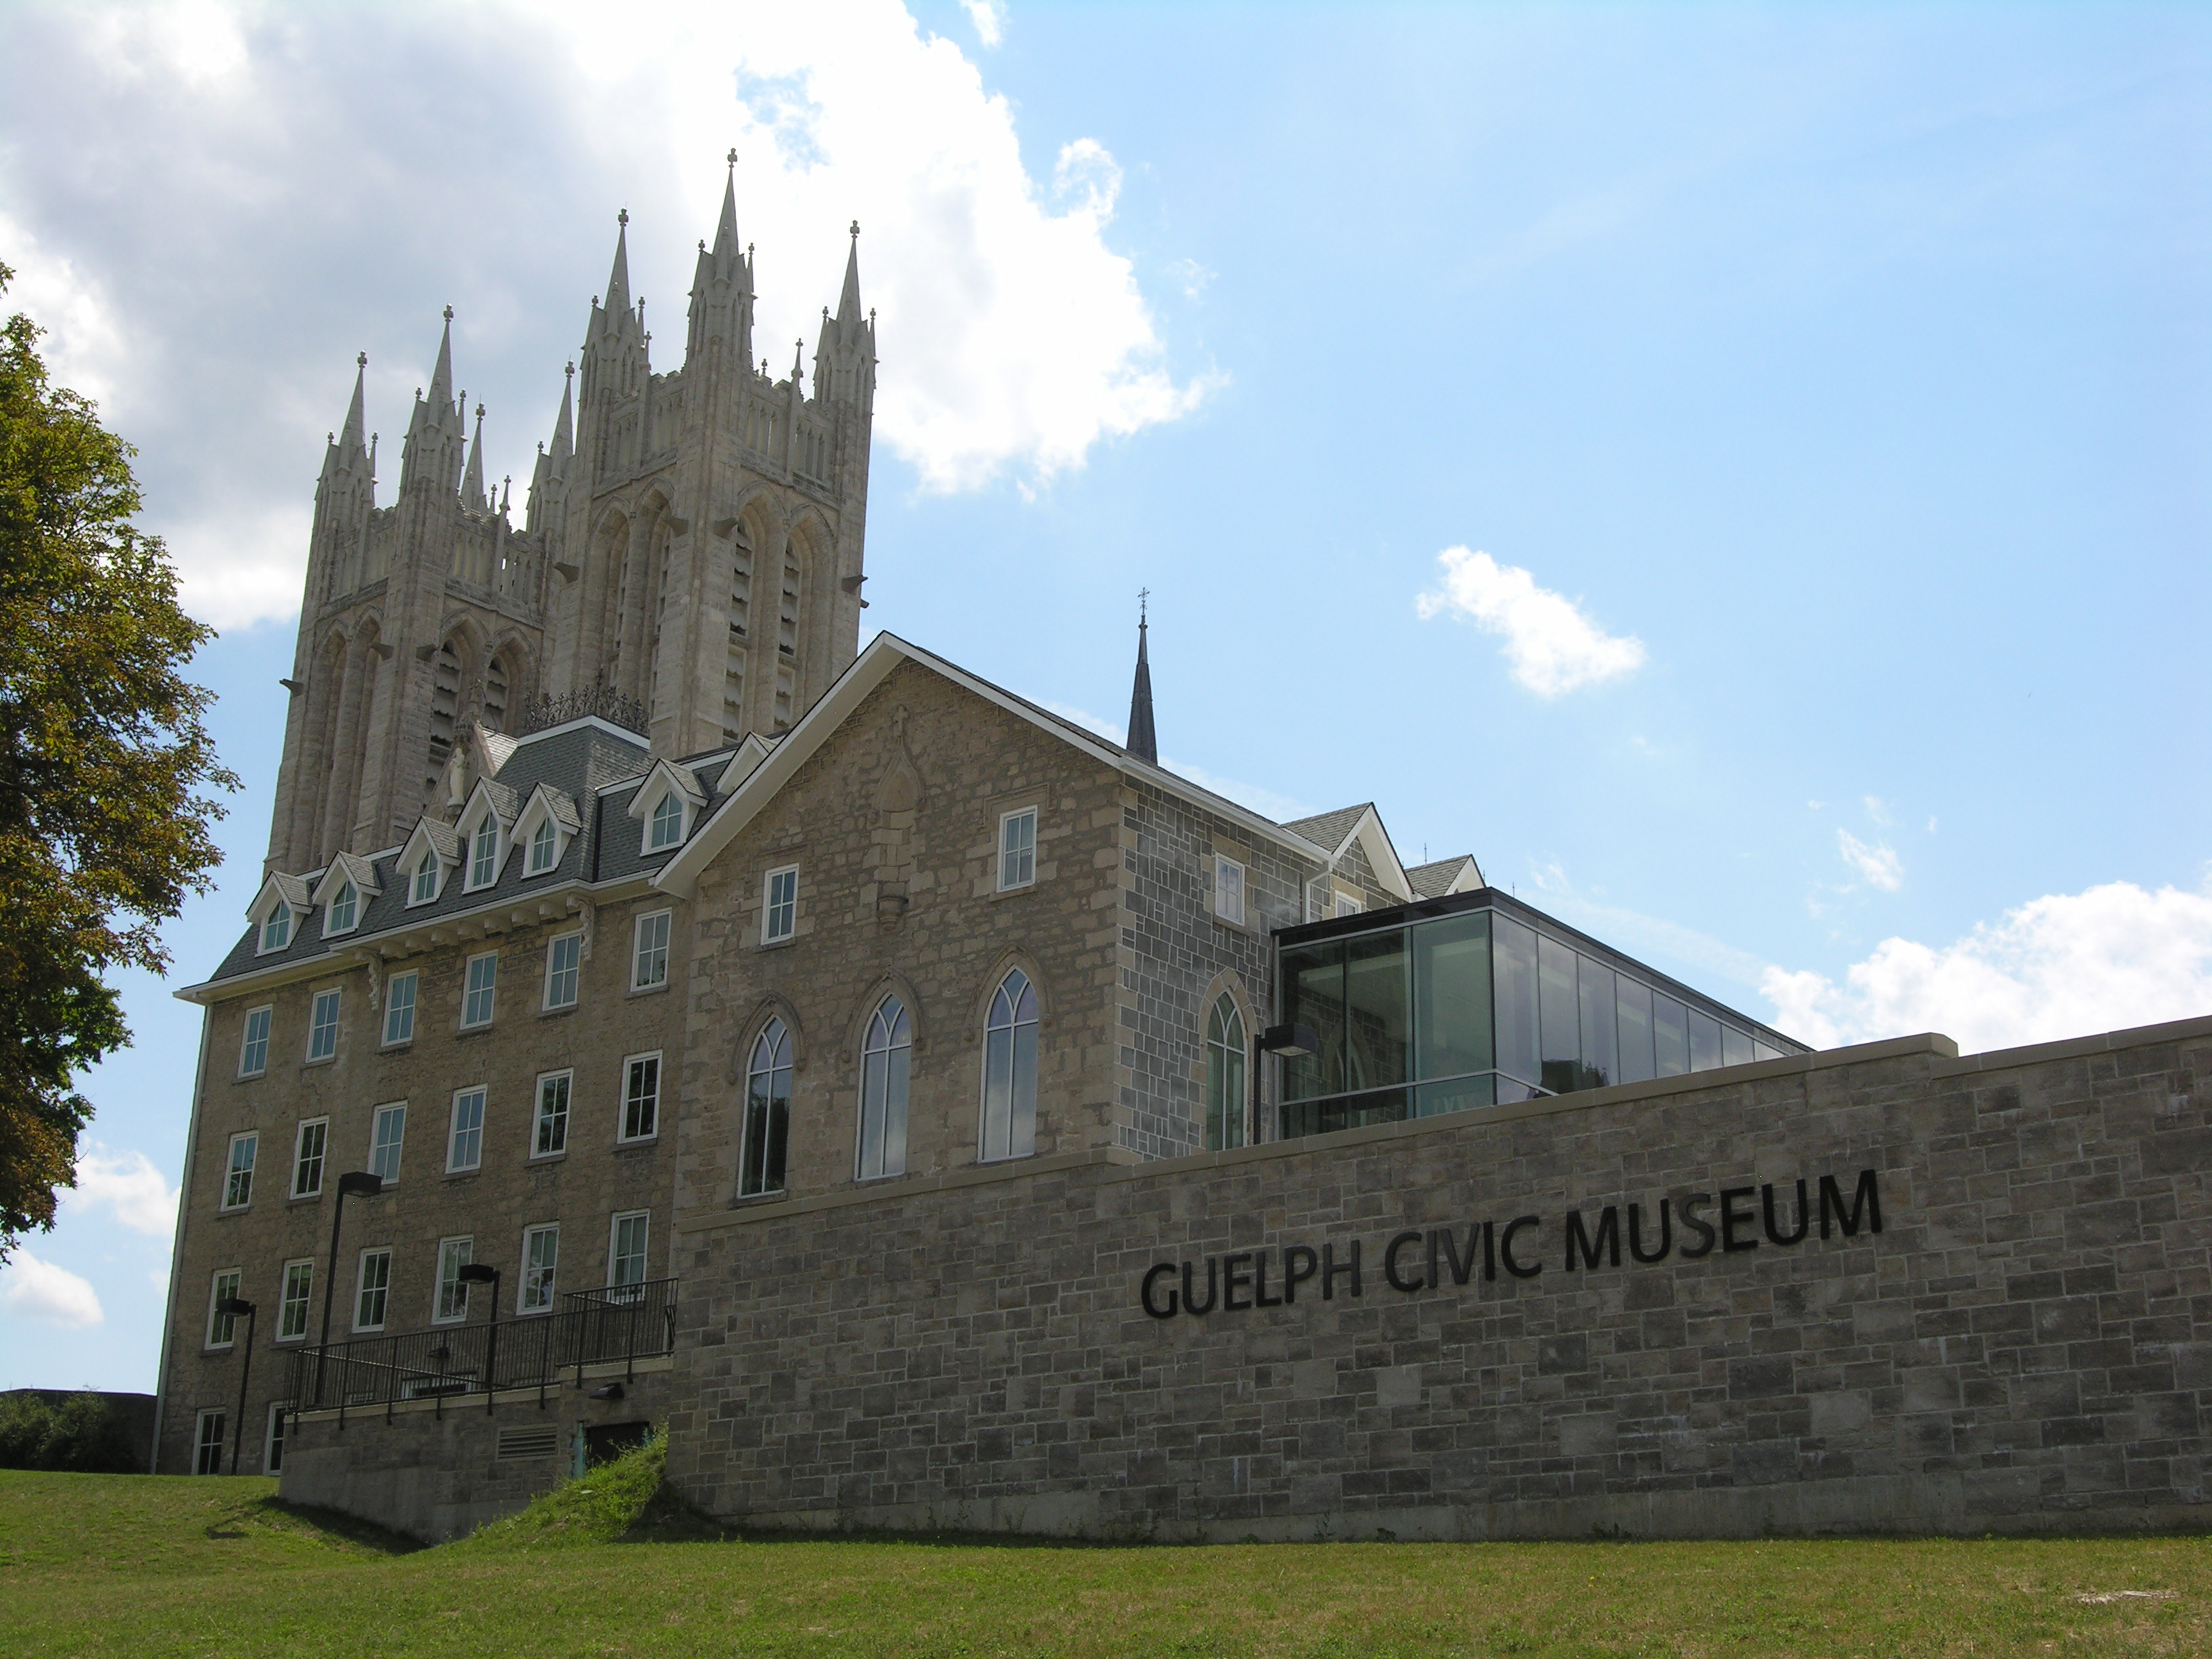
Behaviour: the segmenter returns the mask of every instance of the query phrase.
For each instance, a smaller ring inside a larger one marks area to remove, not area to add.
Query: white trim
[[[510,850],[507,826],[486,784],[480,781],[454,827],[460,843],[460,861],[464,894],[487,891],[498,884]],[[490,873],[479,880],[477,872],[477,842],[480,831],[487,823],[491,826],[493,839]]]
[[[307,1042],[303,1064],[319,1064],[335,1060],[343,1022],[343,987],[314,991],[311,997]],[[325,1029],[320,1018],[326,999],[331,1006],[332,1015],[328,1025],[330,1048],[326,1053],[316,1053],[316,1042]]]
[[[541,988],[541,1012],[556,1012],[577,1007],[580,1000],[580,973],[583,933],[580,928],[550,936],[547,941],[545,963]],[[556,954],[557,946],[574,941],[575,947],[576,960],[568,971],[574,976],[574,994],[566,1001],[553,1001]]]
[[[221,1287],[226,1279],[233,1281],[228,1295],[238,1296],[242,1292],[243,1273],[241,1267],[211,1271],[206,1308],[206,1318],[204,1324],[202,1350],[205,1352],[222,1352],[233,1351],[237,1345],[236,1317],[232,1316],[230,1334],[221,1341],[215,1340],[215,1324],[218,1316],[215,1304],[223,1293]]]
[[[496,1015],[497,963],[500,952],[495,949],[471,953],[464,958],[463,988],[463,1005],[459,1029],[462,1030],[481,1030],[493,1024]],[[481,1018],[471,1020],[469,1017],[469,1003],[473,992],[472,982],[474,964],[489,959],[493,964],[491,982],[488,988],[491,1005]]]
[[[301,1121],[295,1126],[295,1146],[288,1192],[289,1198],[301,1200],[321,1197],[327,1185],[331,1153],[329,1115],[325,1115]],[[306,1160],[304,1145],[308,1131],[316,1127],[323,1131],[316,1157],[315,1187],[311,1190],[302,1190],[301,1184],[301,1171]]]
[[[1035,803],[1000,813],[994,849],[994,890],[1000,892],[1020,890],[1036,886],[1038,878],[1038,827],[1041,808]],[[1028,852],[1030,872],[1025,878],[1012,881],[1006,880],[1006,830],[1009,823],[1025,817],[1030,820]]]
[[[251,1208],[254,1184],[258,1176],[258,1142],[261,1133],[257,1128],[233,1133],[226,1142],[217,1213],[234,1213]],[[239,1141],[250,1139],[254,1143],[253,1161],[246,1170],[246,1198],[234,1205],[228,1200],[234,1169],[234,1148]]]
[[[570,1066],[538,1073],[535,1081],[528,1137],[527,1162],[538,1162],[565,1157],[568,1148],[571,1122],[575,1109],[574,1068]],[[547,1085],[556,1081],[566,1082],[559,1118],[559,1144],[550,1149],[540,1150],[541,1131],[546,1120],[545,1102]]]
[[[1243,862],[1218,851],[1214,854],[1212,909],[1216,917],[1226,923],[1240,927],[1247,926],[1249,870]],[[1224,871],[1236,871],[1236,903],[1233,912],[1224,903]]]
[[[431,1323],[434,1326],[465,1323],[468,1316],[468,1288],[463,1287],[459,1297],[460,1310],[451,1315],[441,1312],[446,1280],[443,1275],[448,1246],[460,1245],[467,1248],[469,1260],[455,1264],[457,1267],[473,1264],[473,1235],[442,1237],[438,1241],[433,1267]]]
[[[650,1265],[651,1230],[649,1208],[614,1213],[610,1218],[605,1285],[611,1289],[624,1282],[641,1282],[651,1278]],[[641,1254],[642,1262],[640,1279],[636,1281],[618,1281],[615,1276],[617,1262],[617,1245],[622,1223],[633,1220],[644,1222],[646,1225],[646,1248]]]
[[[641,855],[650,858],[682,846],[693,830],[698,811],[706,805],[706,798],[688,767],[678,767],[664,759],[656,761],[644,780],[636,787],[626,814],[641,823]],[[657,846],[653,843],[653,812],[672,794],[680,801],[677,840]]]
[[[459,1174],[480,1170],[483,1165],[483,1143],[488,1117],[488,1085],[477,1084],[454,1090],[451,1097],[444,1167],[447,1174]],[[459,1134],[459,1115],[462,1100],[470,1096],[479,1097],[477,1119],[472,1132],[476,1138],[475,1158],[466,1164],[454,1162]]]
[[[661,1113],[665,1070],[664,1050],[657,1049],[623,1056],[618,1075],[616,1145],[620,1146],[645,1145],[659,1138]],[[655,1066],[653,1093],[653,1127],[651,1132],[632,1136],[625,1133],[629,1117],[629,1085],[632,1066],[648,1060]]]
[[[356,1334],[375,1334],[385,1330],[389,1323],[391,1310],[392,1246],[362,1247],[357,1255],[356,1288],[353,1299],[351,1331]],[[371,1257],[381,1255],[386,1260],[383,1282],[378,1290],[382,1297],[381,1317],[374,1324],[361,1323],[362,1304],[367,1291],[367,1266]]]
[[[378,1103],[372,1107],[368,1156],[364,1167],[381,1178],[386,1189],[398,1183],[399,1169],[404,1167],[404,1153],[408,1100],[402,1099]],[[400,1115],[400,1135],[395,1144],[394,1170],[388,1176],[376,1167],[379,1150],[378,1138],[380,1127],[386,1115],[396,1111]]]
[[[409,969],[389,975],[386,982],[385,1006],[380,1024],[380,1049],[397,1049],[412,1045],[421,1013],[421,970]],[[397,999],[397,988],[404,982],[410,989],[404,1007],[409,1027],[404,1035],[395,1036],[392,1031],[393,1018],[401,1010]]]
[[[281,1448],[285,1442],[283,1432],[284,1418],[292,1410],[292,1401],[271,1401],[268,1406],[261,1451],[260,1471],[265,1476],[281,1473]],[[277,1466],[271,1468],[272,1462]]]
[[[617,738],[643,754],[650,750],[647,738],[609,721],[602,717],[586,714],[525,735],[514,740],[515,749],[582,728],[594,728]]]
[[[524,878],[538,878],[556,874],[569,844],[580,826],[565,822],[556,806],[556,792],[550,783],[539,783],[518,814],[511,832],[513,845],[521,852]],[[542,826],[550,826],[553,832],[551,860],[543,867],[534,866],[532,856],[537,833]]]
[[[309,879],[272,872],[267,876],[245,912],[254,931],[256,957],[281,954],[298,941],[300,923],[313,908]],[[267,925],[280,908],[287,914],[284,939],[273,945],[266,942]]]
[[[280,1266],[279,1293],[276,1302],[274,1342],[285,1345],[305,1342],[312,1322],[316,1278],[319,1273],[319,1261],[313,1257],[289,1259]],[[291,1285],[294,1270],[301,1267],[308,1269],[308,1275],[301,1328],[296,1335],[285,1335],[283,1325],[286,1294]]]
[[[763,872],[759,942],[763,947],[787,943],[797,937],[797,904],[799,865],[794,863],[776,866]],[[774,886],[778,878],[787,875],[791,878],[788,929],[781,933],[770,934],[769,928],[777,907],[774,896]]]
[[[560,1222],[537,1224],[524,1227],[518,1261],[514,1315],[518,1317],[550,1314],[556,1310],[558,1291]],[[529,1291],[531,1269],[530,1246],[533,1236],[550,1233],[554,1238],[554,1261],[543,1305],[526,1306],[523,1299]]]
[[[191,1473],[194,1475],[207,1474],[219,1476],[222,1472],[223,1442],[228,1428],[227,1408],[220,1407],[201,1408],[196,1413]],[[209,1443],[206,1427],[211,1419],[216,1425],[213,1445],[216,1455],[214,1469],[204,1471],[199,1468],[200,1457]]]
[[[246,1010],[241,1024],[239,1065],[235,1076],[240,1079],[261,1077],[266,1073],[268,1066],[268,1052],[273,1032],[273,1004],[264,1004]],[[259,1040],[261,1049],[261,1063],[250,1070],[246,1066],[246,1050],[252,1042],[252,1024],[256,1015],[266,1016]]]
[[[672,907],[641,914],[634,918],[632,950],[630,955],[629,989],[635,993],[664,988],[669,985],[672,951]],[[656,947],[660,956],[660,976],[651,982],[640,982],[639,970],[646,950],[642,939],[646,924],[656,921],[666,922],[663,938]]]

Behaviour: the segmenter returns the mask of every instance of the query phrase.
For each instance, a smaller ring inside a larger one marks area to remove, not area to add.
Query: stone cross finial
[[[856,240],[860,230],[856,219],[850,222],[849,232],[851,237]]]
[[[1144,620],[1146,615],[1148,606],[1149,587],[1140,590],[1139,595],[1140,607],[1140,623]]]
[[[571,359],[564,367],[564,377],[572,378],[575,371],[574,364]]]
[[[726,160],[730,168],[733,169],[738,155],[733,147],[728,151]]]
[[[365,368],[366,361],[366,354],[364,350],[357,355],[357,367]]]
[[[626,206],[618,212],[618,224],[626,227],[629,219]]]
[[[443,313],[444,319],[450,322],[454,314],[453,308],[448,304],[444,309]]]

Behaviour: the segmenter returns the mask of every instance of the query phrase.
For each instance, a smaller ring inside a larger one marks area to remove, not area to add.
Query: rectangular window
[[[647,851],[654,851],[677,844],[683,837],[684,803],[682,798],[672,788],[657,802],[650,816]]]
[[[358,895],[356,888],[349,881],[342,885],[327,907],[324,931],[325,936],[351,931],[356,924],[358,911]]]
[[[225,1442],[226,1414],[221,1408],[200,1411],[197,1419],[193,1473],[197,1475],[216,1475],[221,1474]]]
[[[582,933],[574,933],[556,937],[549,943],[544,1006],[548,1010],[574,1006],[578,1001]]]
[[[538,1077],[532,1157],[544,1158],[565,1152],[573,1073],[565,1071]]]
[[[272,1008],[265,1006],[248,1011],[244,1024],[239,1070],[240,1077],[258,1076],[265,1071],[270,1038]]]
[[[374,1114],[371,1152],[368,1166],[370,1172],[378,1176],[387,1184],[396,1182],[399,1176],[406,1111],[405,1103],[397,1103],[378,1107]]]
[[[359,1259],[356,1304],[354,1328],[356,1332],[374,1332],[381,1330],[386,1323],[390,1285],[392,1252],[388,1248],[362,1250]]]
[[[469,879],[466,884],[471,890],[490,885],[498,872],[499,829],[495,819],[488,815],[474,833]]]
[[[210,1348],[228,1348],[234,1345],[236,1316],[218,1311],[218,1304],[224,1300],[239,1296],[241,1281],[241,1270],[233,1269],[216,1273],[212,1277],[209,1304],[206,1346]]]
[[[795,936],[795,904],[798,867],[793,866],[769,872],[764,878],[762,940],[764,945],[780,943]]]
[[[522,1255],[523,1269],[518,1291],[517,1314],[548,1311],[553,1307],[558,1255],[558,1225],[531,1227],[524,1234]]]
[[[435,853],[426,851],[413,875],[410,884],[410,905],[418,905],[431,902],[438,896],[441,864]]]
[[[413,1033],[419,983],[419,973],[410,971],[392,976],[387,982],[383,1044],[392,1046],[410,1042]]]
[[[230,1139],[227,1172],[221,1208],[227,1210],[244,1207],[250,1203],[258,1147],[258,1133],[250,1132],[234,1135]]]
[[[617,1287],[641,1284],[647,1276],[648,1212],[641,1212],[615,1216],[611,1225],[608,1285]]]
[[[1362,914],[1364,910],[1364,902],[1358,896],[1340,890],[1334,896],[1333,915],[1339,918]]]
[[[1239,926],[1243,925],[1245,918],[1245,867],[1241,862],[1217,854],[1215,860],[1215,912],[1223,921]]]
[[[1034,807],[1003,814],[1000,821],[998,875],[997,888],[1001,891],[1029,886],[1035,881],[1037,810]]]
[[[449,1173],[479,1168],[486,1097],[485,1088],[478,1087],[458,1091],[453,1098],[447,1168]]]
[[[465,999],[461,1024],[464,1030],[489,1024],[493,1017],[498,957],[495,951],[469,957],[466,962]]]
[[[639,917],[635,925],[632,989],[643,990],[666,983],[671,920],[671,912],[660,911]]]
[[[310,1063],[334,1057],[337,1044],[341,1003],[341,992],[334,989],[316,994],[313,999],[307,1059]]]
[[[319,1196],[322,1189],[328,1130],[327,1118],[303,1122],[298,1127],[295,1141],[295,1155],[291,1197],[300,1199]]]
[[[258,954],[265,954],[283,950],[289,945],[291,929],[292,914],[288,906],[281,903],[263,923]]]
[[[459,1269],[472,1263],[473,1241],[470,1237],[442,1239],[439,1247],[436,1304],[434,1313],[434,1322],[453,1322],[467,1318],[469,1286],[459,1280]]]
[[[276,1335],[277,1341],[302,1340],[307,1333],[313,1288],[314,1264],[311,1259],[286,1262],[283,1271]]]
[[[656,1136],[660,1056],[655,1054],[629,1058],[625,1064],[625,1080],[622,1123],[618,1139],[623,1141],[642,1140]]]
[[[279,1401],[270,1404],[264,1447],[264,1474],[274,1476],[281,1473],[284,1444],[286,1418],[292,1407],[289,1401]]]
[[[539,821],[531,836],[528,870],[531,874],[542,873],[553,868],[558,853],[558,833],[550,814]]]

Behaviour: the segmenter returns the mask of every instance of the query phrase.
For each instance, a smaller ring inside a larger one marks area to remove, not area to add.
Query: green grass
[[[562,1488],[516,1518],[434,1551],[278,1504],[270,1481],[0,1473],[0,1625],[11,1655],[662,1655],[1115,1656],[1802,1656],[2203,1655],[2212,1651],[2212,1542],[2204,1540],[1835,1540],[1714,1544],[1353,1545],[1116,1548],[906,1541],[729,1540],[660,1492],[657,1444]]]

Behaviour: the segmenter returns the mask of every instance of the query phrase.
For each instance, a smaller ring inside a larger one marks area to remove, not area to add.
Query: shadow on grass
[[[320,1534],[362,1552],[386,1556],[411,1554],[428,1547],[420,1540],[347,1514],[321,1506],[289,1503],[272,1495],[254,1499],[240,1508],[241,1515],[248,1514],[273,1529],[296,1534]],[[210,1527],[210,1536],[234,1535],[216,1534]]]

